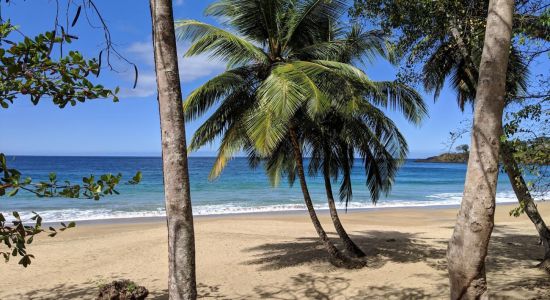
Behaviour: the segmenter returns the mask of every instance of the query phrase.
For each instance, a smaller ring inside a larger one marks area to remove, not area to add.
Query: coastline
[[[325,252],[306,213],[300,212],[268,213],[196,217],[195,222],[198,289],[202,298],[223,299],[439,299],[448,298],[448,282],[445,256],[447,243],[456,219],[457,207],[411,207],[407,208],[387,208],[339,214],[349,234],[367,254],[368,267],[358,270],[343,270],[335,268],[327,262]],[[108,224],[81,224],[52,238],[41,236],[31,245],[29,252],[37,256],[29,268],[24,269],[14,260],[2,266],[0,274],[0,299],[93,299],[99,285],[116,279],[127,278],[150,289],[152,299],[166,299],[167,262],[166,257],[166,229],[163,220],[149,218]],[[506,299],[549,298],[550,284],[545,273],[533,267],[543,252],[532,224],[526,216],[510,217],[509,212],[514,205],[498,204],[496,212],[496,223],[488,258],[488,278],[491,291]],[[332,240],[341,248],[328,214],[321,211],[319,218]],[[539,209],[545,217],[550,215],[550,203],[539,203]]]
[[[457,209],[461,206],[458,204],[445,204],[441,205],[420,205],[386,206],[363,208],[350,208],[346,211],[345,209],[338,208],[339,215],[342,215],[390,210],[402,211],[411,210],[417,210],[421,211],[428,210],[438,210]],[[198,215],[193,216],[194,219],[225,218],[258,217],[276,217],[288,215],[293,216],[298,216],[307,213],[307,209],[302,209],[285,210],[273,211],[261,211],[245,212],[225,213]],[[146,216],[144,217],[128,217],[114,218],[88,219],[74,221],[79,225],[99,225],[122,224],[157,223],[161,223],[165,221],[165,216]],[[510,207],[510,209],[514,207],[515,202],[498,202],[496,207]],[[326,208],[316,209],[317,215],[329,215],[329,210]],[[56,225],[61,221],[47,221],[42,224],[49,225]],[[541,200],[536,203],[550,203],[548,200]],[[62,222],[68,222],[72,220],[66,220]]]

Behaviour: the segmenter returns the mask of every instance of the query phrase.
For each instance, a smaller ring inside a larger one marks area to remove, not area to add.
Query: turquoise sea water
[[[5,213],[16,210],[27,216],[33,211],[40,213],[46,221],[84,220],[163,216],[164,212],[162,172],[161,158],[127,157],[9,157],[9,165],[20,170],[25,176],[29,176],[35,180],[46,180],[50,171],[56,172],[59,179],[80,182],[81,178],[90,174],[115,173],[120,172],[129,180],[138,169],[143,172],[143,182],[138,186],[120,185],[120,195],[103,198],[99,201],[74,199],[39,199],[30,194],[21,192],[13,198],[3,197],[0,202],[0,212]],[[304,209],[302,196],[298,184],[290,188],[285,180],[277,187],[271,187],[261,167],[255,170],[249,169],[246,158],[237,158],[231,161],[220,178],[212,182],[208,181],[208,174],[213,163],[214,158],[190,158],[191,189],[194,215],[203,215],[296,210]],[[389,195],[380,199],[376,206],[371,203],[364,181],[363,169],[357,161],[353,174],[354,197],[349,209],[363,208],[456,205],[460,203],[466,169],[466,164],[421,163],[408,160],[400,170],[393,188]],[[327,208],[322,178],[316,177],[308,180],[311,193],[317,208]],[[497,197],[497,202],[516,202],[506,176],[500,176]]]

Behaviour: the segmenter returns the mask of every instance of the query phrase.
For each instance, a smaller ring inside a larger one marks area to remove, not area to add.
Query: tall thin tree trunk
[[[550,272],[550,231],[541,216],[536,206],[530,193],[520,170],[513,155],[512,149],[501,143],[501,150],[500,152],[506,172],[508,176],[519,203],[525,207],[525,212],[533,223],[539,234],[540,239],[544,248],[545,254],[543,261],[539,266],[549,272]],[[468,53],[468,51],[463,39],[459,31],[455,20],[447,13],[451,26],[451,32],[459,47],[462,57],[471,68],[473,70],[477,69]],[[477,77],[477,71],[476,74],[470,74],[470,76]]]
[[[189,180],[185,129],[179,73],[172,6],[172,0],[150,0],[152,22],[154,53],[157,80],[162,146],[162,152],[165,200],[168,232],[168,249],[169,267],[168,290],[169,298],[173,300],[188,299],[196,299],[195,252],[194,232]]]
[[[509,145],[504,142],[501,146],[501,155],[503,164],[519,203],[523,208],[525,212],[534,225],[538,233],[544,249],[545,253],[543,260],[539,266],[549,272],[550,272],[550,230],[545,223],[539,212],[523,177],[520,169],[513,155],[513,152]]]
[[[512,31],[512,19],[514,8],[514,0],[490,0],[489,5],[483,52],[479,69],[479,78],[476,95],[471,144],[463,198],[452,237],[449,243],[447,255],[451,289],[451,299],[488,299],[485,269],[485,261],[491,234],[493,229],[496,191],[498,175],[500,136],[502,128],[502,118],[505,101],[505,87]]]
[[[347,252],[352,255],[356,257],[365,257],[366,255],[353,241],[349,236],[343,226],[340,220],[338,215],[332,190],[332,186],[330,176],[330,165],[326,162],[327,158],[327,151],[325,151],[325,162],[323,165],[323,174],[328,204],[331,217],[332,221],[337,232]]]
[[[357,268],[365,266],[362,263],[354,261],[339,251],[329,239],[320,222],[314,209],[313,205],[306,182],[301,148],[296,131],[291,127],[289,134],[293,149],[296,165],[297,173],[306,206],[312,222],[319,236],[322,243],[329,254],[331,263],[337,267],[352,268]]]

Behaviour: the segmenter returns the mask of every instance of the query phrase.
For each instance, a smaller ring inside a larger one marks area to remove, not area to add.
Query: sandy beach
[[[197,277],[200,297],[209,299],[448,299],[448,285],[445,254],[447,240],[451,234],[457,210],[453,208],[401,208],[341,213],[341,218],[349,233],[368,254],[368,267],[360,270],[338,270],[325,261],[325,253],[305,212],[278,214],[258,214],[196,218]],[[115,279],[128,278],[148,288],[151,293],[150,299],[166,299],[167,258],[165,223],[158,219],[100,224],[82,224],[53,238],[42,236],[32,245],[31,252],[37,256],[31,266],[25,270],[14,261],[2,265],[0,275],[0,299],[93,299],[99,285]],[[518,218],[510,217],[508,213],[513,205],[498,205],[496,223],[488,260],[488,279],[492,296],[496,299],[547,299],[550,295],[550,283],[546,274],[533,267],[542,254],[534,227],[525,215]],[[325,212],[320,214],[325,228],[337,242],[328,216]],[[550,216],[550,203],[540,203],[539,207],[543,216]]]

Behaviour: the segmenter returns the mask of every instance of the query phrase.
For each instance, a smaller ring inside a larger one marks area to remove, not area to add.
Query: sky
[[[94,100],[72,107],[60,109],[44,99],[36,107],[26,98],[20,98],[8,109],[0,109],[0,151],[12,155],[82,155],[115,156],[160,156],[160,131],[152,46],[150,13],[147,1],[125,0],[110,1],[95,0],[108,26],[118,51],[139,67],[138,87],[132,88],[134,78],[133,69],[130,65],[115,61],[116,70],[103,69],[100,76],[95,82],[103,84],[110,88],[120,87],[120,101],[116,103],[108,99]],[[387,112],[406,137],[410,149],[409,158],[419,158],[438,154],[446,150],[443,144],[449,137],[449,132],[459,127],[462,121],[471,117],[470,108],[463,113],[458,109],[453,92],[445,88],[435,103],[432,95],[421,91],[429,110],[429,117],[419,126],[410,125],[399,113]],[[19,1],[1,2],[2,17],[19,26],[21,31],[30,36],[52,29],[55,12],[55,1],[49,0]],[[184,97],[207,80],[226,69],[225,64],[205,56],[182,58],[188,43],[178,42],[180,72]],[[70,47],[83,53],[86,57],[97,57],[102,47],[103,31],[90,26],[83,15],[74,27],[70,28],[70,33],[79,37]],[[195,0],[174,0],[174,19],[195,19],[218,25],[216,19],[202,15],[205,7],[213,1]],[[395,77],[396,69],[382,59],[362,68],[373,80],[391,80]],[[189,155],[194,156],[215,156],[218,144],[215,143]],[[188,140],[206,117],[185,124]],[[60,16],[61,22],[66,22],[66,7],[62,6]],[[69,24],[78,7],[73,5],[69,10]],[[90,15],[92,25],[98,25],[98,19]],[[469,143],[467,135],[457,143]]]

